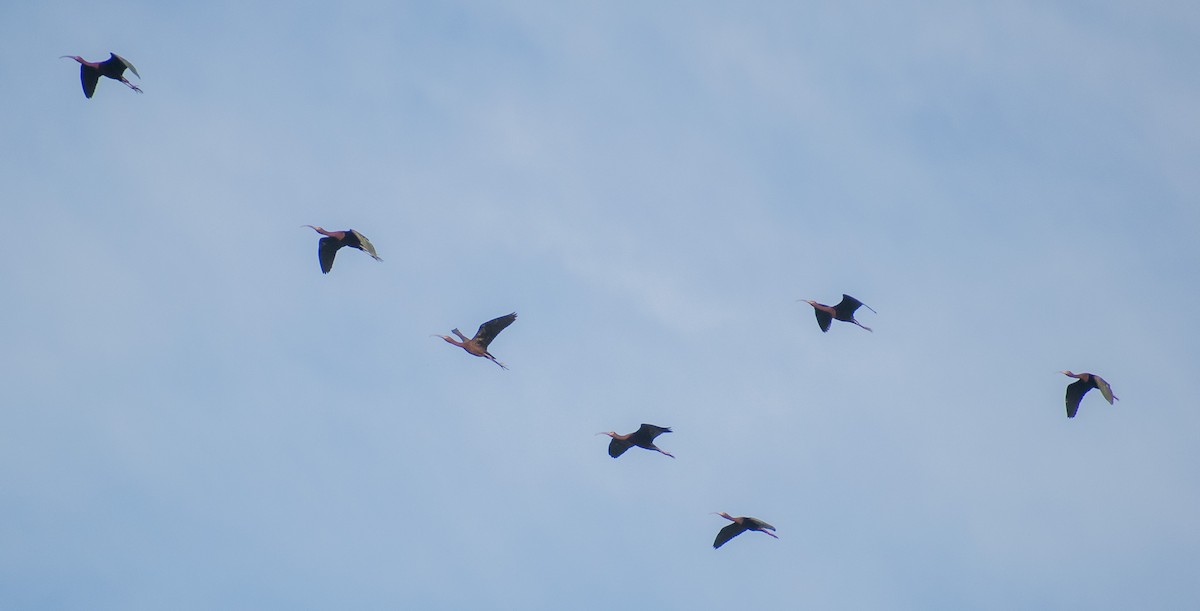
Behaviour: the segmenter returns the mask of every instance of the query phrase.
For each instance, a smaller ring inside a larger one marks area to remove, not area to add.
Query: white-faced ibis
[[[866,330],[871,331],[869,327],[861,324],[854,317],[854,312],[861,306],[875,312],[871,307],[844,293],[843,298],[836,306],[824,305],[811,300],[803,300],[814,307],[817,320],[822,331],[827,333],[834,319],[855,324]]]
[[[1074,418],[1077,413],[1081,400],[1086,393],[1093,388],[1098,388],[1108,403],[1113,404],[1114,400],[1120,400],[1113,393],[1110,386],[1105,380],[1094,374],[1088,373],[1075,374],[1070,371],[1060,371],[1064,374],[1078,380],[1068,385],[1065,397],[1066,409],[1068,418]]]
[[[610,456],[616,458],[620,456],[631,447],[638,447],[659,452],[675,459],[673,455],[657,447],[654,443],[655,438],[664,433],[669,433],[673,431],[668,427],[663,427],[643,423],[637,431],[629,434],[621,435],[611,431],[598,433],[598,435],[606,435],[611,437],[608,450]]]
[[[87,98],[93,97],[98,81],[101,76],[120,81],[136,92],[142,93],[141,89],[129,82],[123,75],[124,71],[128,69],[140,79],[137,69],[127,60],[115,54],[110,52],[110,58],[102,62],[89,62],[78,56],[63,56],[59,57],[73,59],[81,65],[80,75],[84,93]]]
[[[504,369],[508,368],[488,352],[487,348],[499,333],[514,322],[518,315],[514,312],[486,322],[480,325],[474,337],[469,339],[462,334],[457,328],[452,329],[453,334],[459,337],[461,341],[457,341],[448,336],[440,335],[435,335],[454,345],[458,346],[474,356],[487,358]]]
[[[319,259],[322,272],[328,274],[332,268],[337,251],[343,247],[352,247],[365,252],[378,261],[383,261],[377,254],[375,249],[368,239],[356,230],[350,229],[343,231],[327,231],[320,227],[309,225],[303,225],[313,229],[324,236],[319,243]]]
[[[713,544],[714,549],[719,548],[731,539],[739,535],[748,530],[761,532],[777,539],[779,538],[770,531],[777,530],[773,526],[761,520],[751,517],[733,517],[723,512],[716,512],[715,514],[734,522],[724,527],[719,531]]]

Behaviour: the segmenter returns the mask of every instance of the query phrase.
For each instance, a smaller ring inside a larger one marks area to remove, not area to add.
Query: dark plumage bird
[[[843,298],[836,306],[824,305],[811,300],[803,300],[814,307],[817,320],[822,331],[827,333],[834,319],[841,321],[850,322],[872,332],[870,327],[861,324],[854,317],[855,311],[861,306],[875,312],[871,307],[844,293]]]
[[[629,434],[621,435],[611,431],[598,433],[598,435],[606,435],[611,437],[608,450],[610,456],[616,458],[620,456],[631,447],[639,447],[644,449],[656,451],[673,458],[673,455],[657,447],[654,443],[655,438],[664,433],[669,433],[673,431],[668,427],[662,427],[650,424],[642,424],[638,430]]]
[[[309,225],[303,225],[313,229],[326,237],[321,238],[319,244],[319,259],[322,272],[327,274],[331,271],[337,251],[344,247],[352,247],[365,252],[378,261],[383,261],[377,254],[375,248],[365,236],[353,229],[342,231],[327,231],[320,227]]]
[[[140,78],[137,69],[127,60],[115,54],[110,52],[110,58],[102,62],[90,62],[83,59],[79,56],[63,56],[59,57],[73,59],[81,65],[80,73],[83,90],[87,98],[93,97],[96,87],[101,76],[120,81],[136,92],[142,93],[141,89],[129,82],[122,74],[127,69]]]
[[[1065,397],[1065,401],[1068,418],[1074,418],[1077,413],[1082,398],[1091,389],[1098,388],[1108,403],[1113,404],[1114,400],[1120,400],[1113,393],[1109,384],[1099,376],[1089,373],[1082,373],[1076,374],[1069,371],[1062,371],[1061,373],[1078,380],[1068,385]]]
[[[714,515],[719,515],[733,522],[724,527],[719,531],[713,544],[714,549],[718,549],[731,539],[739,535],[748,530],[761,532],[777,539],[779,538],[770,531],[777,530],[773,526],[761,520],[751,517],[733,517],[723,512],[718,512]]]
[[[514,312],[494,319],[481,324],[473,338],[468,339],[456,328],[451,332],[462,340],[457,342],[452,337],[441,335],[435,335],[454,345],[458,346],[474,356],[487,358],[504,369],[508,368],[488,352],[487,348],[499,333],[514,322],[518,315]]]

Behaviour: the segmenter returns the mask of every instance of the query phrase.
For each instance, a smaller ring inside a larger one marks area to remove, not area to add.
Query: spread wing
[[[477,342],[486,350],[488,346],[500,332],[515,321],[517,315],[515,312],[486,322],[480,325],[473,339]]]
[[[1105,399],[1111,404],[1113,404],[1114,399],[1118,399],[1113,394],[1110,385],[1100,377],[1093,374],[1092,377],[1097,387],[1101,392]]]
[[[1082,380],[1078,380],[1068,386],[1066,392],[1066,407],[1068,418],[1074,418],[1077,413],[1081,400],[1086,393],[1090,390],[1091,386]]]
[[[354,234],[358,239],[360,248],[366,252],[375,259],[379,261],[383,260],[378,256],[374,247],[368,239],[363,235],[355,230],[351,229],[350,232]]]
[[[631,447],[630,443],[626,441],[613,438],[610,442],[608,452],[611,457],[616,458],[620,456]]]
[[[646,442],[652,442],[658,436],[664,433],[669,433],[673,431],[668,427],[660,427],[655,425],[642,423],[638,430],[633,435]]]
[[[137,70],[133,65],[133,64],[124,58],[114,53],[110,53],[110,59],[106,61],[106,63],[115,60],[128,69],[136,76],[140,79],[140,75]]]
[[[746,518],[745,520],[758,529],[763,530],[769,530],[773,531],[777,528],[761,520],[756,518]]]
[[[739,535],[747,529],[745,525],[733,522],[723,528],[719,531],[713,544],[714,550],[719,548],[731,539]]]
[[[814,309],[815,314],[820,327],[823,332],[827,332],[830,328],[833,319],[832,315],[819,309]]]
[[[335,238],[328,237],[320,238],[319,249],[319,259],[322,272],[327,274],[331,271],[337,251],[344,245],[342,241]]]
[[[100,75],[99,71],[88,66],[81,64],[81,70],[80,74],[83,89],[86,97],[89,98],[93,97]]]
[[[855,311],[860,307],[866,307],[873,312],[875,311],[858,300],[848,295],[843,294],[843,299],[834,307],[840,315],[848,316],[852,316]]]

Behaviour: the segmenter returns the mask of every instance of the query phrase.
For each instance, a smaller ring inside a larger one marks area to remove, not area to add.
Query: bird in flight
[[[309,225],[303,227],[309,227],[326,237],[321,238],[319,242],[319,259],[322,272],[327,274],[331,271],[337,251],[343,247],[350,247],[362,250],[378,261],[383,261],[377,254],[374,247],[367,238],[356,230],[350,229],[343,231],[327,231],[320,227]]]
[[[844,293],[843,298],[836,306],[830,306],[810,300],[803,300],[814,307],[817,320],[822,331],[827,333],[834,319],[841,321],[850,322],[868,331],[873,331],[868,327],[861,324],[854,317],[855,311],[861,306],[875,312],[871,307]]]
[[[1120,400],[1113,393],[1109,384],[1099,376],[1089,373],[1082,373],[1076,374],[1069,371],[1060,371],[1064,374],[1078,380],[1068,385],[1065,397],[1065,401],[1068,418],[1075,418],[1083,397],[1088,391],[1094,388],[1098,388],[1108,403],[1113,404],[1114,400]]]
[[[673,431],[668,427],[662,427],[650,424],[641,424],[640,428],[633,433],[621,435],[611,431],[598,433],[596,435],[606,435],[611,437],[608,450],[610,456],[616,458],[620,456],[631,447],[638,447],[659,452],[675,459],[673,455],[657,447],[654,443],[655,438],[664,433],[669,433]]]
[[[761,520],[751,517],[733,517],[724,512],[716,512],[715,514],[730,520],[732,523],[724,527],[719,531],[713,544],[714,549],[717,549],[733,538],[748,530],[761,532],[777,539],[779,538],[772,531],[777,530],[773,526]]]
[[[469,339],[462,334],[457,328],[452,329],[452,333],[462,340],[458,342],[449,336],[439,335],[433,336],[440,337],[447,342],[460,347],[474,356],[487,358],[502,368],[507,370],[507,367],[488,352],[487,348],[499,333],[514,322],[518,315],[514,312],[488,321],[480,325],[474,337]]]
[[[99,80],[101,76],[120,81],[136,92],[142,93],[141,89],[129,82],[122,74],[127,69],[140,78],[137,69],[127,60],[122,57],[110,52],[110,58],[102,62],[89,62],[78,56],[65,55],[60,57],[73,59],[81,65],[80,74],[84,93],[87,98],[92,98]]]

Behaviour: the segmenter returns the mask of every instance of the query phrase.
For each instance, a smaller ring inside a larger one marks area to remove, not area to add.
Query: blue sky
[[[1198,358],[1200,194],[1200,9],[1186,2],[835,3],[306,3],[46,3],[2,5],[0,185],[6,220],[0,452],[0,607],[15,609],[605,609],[636,599],[645,608],[984,609],[1190,609],[1198,606],[1193,567],[1200,565],[1198,414],[1191,385]],[[521,317],[491,345],[509,372],[429,337],[516,310]],[[138,66],[144,96],[106,79],[87,101],[68,53],[101,60],[114,50]],[[386,261],[343,250],[331,275],[320,274],[310,224],[364,232]],[[1099,372],[1122,398],[1114,407],[1089,394],[1075,420],[1064,418],[1062,369]],[[599,431],[631,432],[643,421],[675,428],[658,443],[679,459],[636,450],[612,461]],[[834,304],[844,291],[875,308],[858,316],[874,333],[839,323],[822,335],[804,298]],[[752,532],[713,552],[717,511],[760,517],[778,527],[779,541]]]

